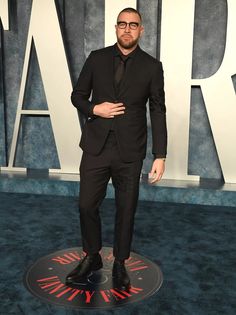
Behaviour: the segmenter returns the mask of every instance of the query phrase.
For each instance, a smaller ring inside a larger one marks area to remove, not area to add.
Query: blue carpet
[[[41,257],[61,249],[81,246],[80,237],[79,221],[76,198],[70,197],[21,194],[0,193],[0,238],[1,244],[0,303],[0,314],[10,314],[43,315],[54,314],[58,315],[89,314],[141,315],[145,314],[170,315],[236,315],[236,207],[220,207],[150,202],[145,201],[139,202],[136,218],[135,230],[132,250],[157,263],[161,267],[164,277],[164,282],[159,292],[146,300],[117,309],[105,311],[91,311],[70,309],[45,303],[30,294],[23,285],[23,277],[28,267]],[[103,220],[103,236],[104,246],[112,246],[113,224],[114,200],[106,199],[101,208]]]

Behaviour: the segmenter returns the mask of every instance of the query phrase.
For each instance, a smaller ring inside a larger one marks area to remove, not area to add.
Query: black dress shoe
[[[112,274],[113,278],[113,285],[118,289],[127,291],[129,290],[131,286],[130,283],[130,279],[125,267],[124,261],[115,260],[113,266]]]
[[[94,271],[101,269],[103,266],[102,260],[100,254],[96,254],[94,255],[86,255],[75,269],[72,270],[66,277],[66,284],[72,284],[78,282],[84,281],[91,272]]]

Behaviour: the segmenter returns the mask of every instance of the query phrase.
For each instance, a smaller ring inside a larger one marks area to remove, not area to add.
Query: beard
[[[117,40],[121,47],[125,49],[130,49],[136,46],[139,40],[139,38],[133,39],[131,36],[130,39],[131,40],[127,41],[122,38],[122,36],[117,39]]]

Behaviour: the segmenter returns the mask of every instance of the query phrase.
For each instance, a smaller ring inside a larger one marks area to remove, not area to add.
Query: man
[[[78,282],[85,278],[93,271],[100,269],[103,265],[99,252],[102,246],[101,235],[101,225],[99,213],[99,207],[105,196],[108,182],[111,177],[115,190],[116,209],[113,254],[115,258],[112,273],[115,286],[123,290],[128,290],[130,286],[130,280],[125,267],[125,260],[129,258],[133,229],[134,218],[138,197],[140,173],[146,152],[147,127],[146,118],[146,104],[149,99],[150,114],[152,129],[154,160],[151,171],[152,182],[160,181],[164,170],[167,139],[163,75],[161,63],[140,49],[137,43],[144,30],[139,12],[132,8],[126,8],[118,14],[116,29],[117,42],[115,45],[92,52],[86,61],[72,94],[72,103],[87,118],[83,130],[80,145],[83,150],[83,155],[80,167],[80,196],[79,207],[83,249],[86,255],[80,263],[66,278],[66,284]],[[89,99],[92,91],[92,100]]]

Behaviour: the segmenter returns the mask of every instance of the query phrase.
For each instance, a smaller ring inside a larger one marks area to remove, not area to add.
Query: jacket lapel
[[[108,78],[111,78],[110,84],[111,82],[112,91],[111,91],[114,98],[115,100],[117,95],[116,94],[114,82],[114,48],[110,51],[110,55],[108,59],[107,65],[108,69],[107,70],[108,74]]]

